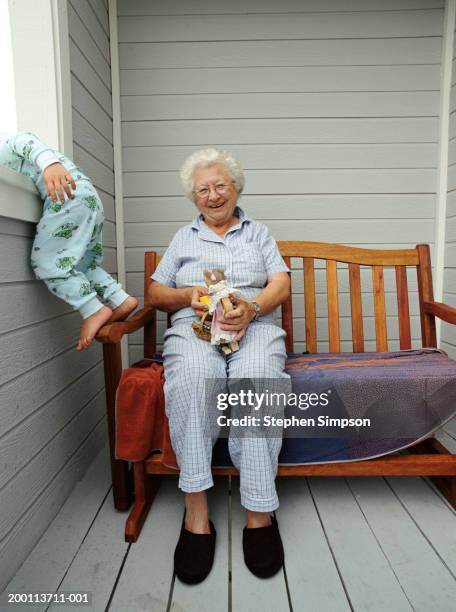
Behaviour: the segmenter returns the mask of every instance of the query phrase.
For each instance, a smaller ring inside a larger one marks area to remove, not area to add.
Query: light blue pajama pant
[[[121,287],[100,265],[103,259],[102,232],[104,217],[102,202],[90,180],[76,180],[76,188],[73,199],[54,203],[49,196],[44,200],[42,217],[37,226],[37,231],[32,248],[31,263],[37,278],[44,281],[53,293],[79,311],[84,319],[93,314],[103,306],[102,300],[112,308],[119,306],[129,295]]]
[[[250,324],[239,344],[239,351],[225,356],[213,345],[196,337],[191,325],[192,318],[186,318],[178,321],[164,333],[165,406],[169,422],[171,440],[180,470],[179,487],[185,492],[198,492],[213,486],[211,469],[212,447],[215,440],[211,434],[209,410],[205,403],[205,379],[218,379],[214,384],[219,384],[219,379],[224,379],[224,388],[220,388],[220,392],[226,392],[226,380],[230,378],[242,379],[255,378],[281,379],[281,386],[291,384],[289,375],[284,372],[286,354],[283,329],[273,324],[256,322]],[[275,510],[279,504],[275,483],[278,464],[278,457],[282,444],[282,437],[235,437],[229,436],[228,447],[233,463],[240,473],[241,505],[250,510],[263,512]]]

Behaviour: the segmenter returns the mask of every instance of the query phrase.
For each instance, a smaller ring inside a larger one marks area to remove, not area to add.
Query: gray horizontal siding
[[[336,144],[277,144],[273,147],[264,144],[248,145],[231,145],[230,150],[235,156],[244,158],[244,171],[264,169],[268,164],[274,169],[326,168],[341,169],[346,168],[355,169],[392,168],[397,169],[415,167],[432,168],[435,163],[437,150],[437,143],[351,144],[344,143]],[[123,169],[127,172],[177,172],[182,159],[193,151],[194,147],[188,146],[131,146],[125,146],[123,152]]]
[[[373,66],[407,64],[407,65],[440,64],[441,42],[440,37],[412,38],[362,39],[355,38],[294,40],[261,40],[261,47],[257,41],[236,41],[235,45],[231,42],[220,41],[176,42],[171,45],[151,42],[143,42],[139,45],[134,42],[122,42],[119,46],[121,52],[120,61],[120,69],[211,68],[238,68],[258,66],[262,67],[317,66]],[[133,9],[133,4],[129,1],[129,6]]]
[[[273,234],[288,240],[316,240],[326,242],[338,242],[338,238],[343,235],[345,243],[350,243],[357,239],[365,241],[366,233],[387,235],[392,242],[397,243],[402,240],[423,242],[428,236],[429,220],[411,220],[405,219],[397,220],[392,224],[390,220],[310,220],[305,220],[305,230],[299,219],[287,221],[268,221],[268,226]],[[125,238],[129,245],[134,240],[136,246],[146,247],[153,241],[154,245],[167,246],[182,223],[153,222],[147,223],[126,224]]]
[[[149,16],[145,15],[136,16],[124,15],[119,19],[119,42],[159,42],[225,40],[265,40],[355,38],[375,38],[433,36],[441,36],[443,13],[441,8],[422,10],[384,11],[381,0],[377,4],[377,11],[367,12],[346,11],[340,12],[327,12],[323,14],[319,11],[302,14],[294,13],[269,14],[265,13],[233,15],[223,14],[223,27],[220,27],[220,15],[210,15],[211,3],[207,3],[207,12],[196,15]],[[185,3],[182,3],[182,13],[186,12]]]
[[[177,120],[234,119],[322,117],[421,117],[438,115],[439,91],[424,91],[419,96],[412,92],[359,92],[356,96],[352,92],[284,93],[245,93],[223,94],[211,93],[204,95],[195,105],[195,96],[191,94],[146,96],[122,95],[122,115],[125,121],[164,120],[179,119]]]
[[[250,93],[344,92],[351,91],[403,91],[404,78],[414,91],[439,90],[439,74],[434,64],[421,66],[339,66],[245,67],[224,67],[221,80],[220,67],[208,68],[177,68],[172,71],[168,69],[121,70],[122,88],[133,96],[168,94],[185,94],[193,88],[200,94],[217,94],[237,92]]]
[[[433,244],[434,230],[443,2],[375,2],[304,1],[222,3],[205,0],[158,2],[119,0],[119,38],[123,151],[126,264],[129,291],[142,296],[143,251],[154,247],[162,254],[176,230],[195,216],[195,207],[183,198],[177,171],[187,155],[198,147],[215,146],[231,150],[245,167],[247,181],[241,204],[254,219],[266,222],[276,239],[312,240],[397,248],[423,242]],[[413,342],[418,345],[420,332],[417,322],[416,288],[412,282]],[[350,340],[349,310],[342,311],[342,347]],[[139,332],[130,339],[132,356],[139,355],[141,339]],[[395,303],[388,298],[388,320],[393,340],[398,336],[390,309]],[[371,305],[370,287],[362,293],[367,309]],[[327,330],[320,329],[321,351],[326,347]],[[340,287],[341,296],[348,288],[341,272]],[[300,296],[302,282],[296,278],[295,293]],[[324,277],[318,271],[317,279],[323,293]],[[303,314],[298,310],[295,323],[300,328]],[[301,332],[296,332],[298,347],[305,341]],[[373,328],[366,330],[370,345]]]
[[[350,2],[342,2],[338,0],[305,0],[283,0],[279,3],[275,0],[264,0],[260,3],[256,0],[232,0],[228,3],[223,1],[214,1],[208,4],[207,0],[185,0],[185,13],[202,15],[209,14],[236,14],[245,12],[252,13],[284,13],[333,12],[372,11],[385,10],[424,9],[443,8],[443,0],[382,0],[380,4],[378,0],[350,0]],[[178,15],[183,13],[183,7],[182,0],[141,0],[118,0],[118,15]]]
[[[0,483],[0,582],[3,588],[29,553],[66,498],[75,483],[92,461],[94,454],[106,440],[102,370],[102,355],[100,346],[93,346],[84,356],[75,351],[81,321],[78,313],[50,293],[44,284],[36,279],[30,267],[30,253],[35,227],[32,223],[0,219],[0,246],[3,264],[0,279],[0,401],[2,416],[0,428],[0,460],[2,467]],[[6,189],[6,185],[0,184],[0,189]],[[37,196],[36,205],[41,205]]]
[[[108,6],[103,0],[68,0],[68,7],[71,81],[72,95],[72,119],[74,159],[92,180],[103,202],[105,217],[103,229],[103,267],[115,277],[117,272],[117,252],[115,204],[112,121],[112,103]],[[82,392],[77,393],[79,403],[88,406],[87,410],[94,410],[97,417],[91,417],[86,427],[94,434],[105,409],[103,395],[104,383],[101,364],[92,364],[90,369],[77,380]],[[71,418],[71,402],[69,398],[76,390],[68,391],[68,414]],[[100,446],[95,449],[97,453],[106,439],[100,438]],[[95,383],[100,390],[94,393],[92,388]]]
[[[0,280],[0,401],[2,417],[0,431],[0,588],[4,587],[35,545],[93,459],[106,442],[107,434],[101,345],[96,343],[82,354],[75,351],[81,323],[80,315],[50,293],[44,284],[36,279],[30,267],[30,254],[35,228],[34,224],[1,218],[0,223],[0,248],[3,265]],[[105,204],[107,218],[104,231],[105,265],[108,271],[116,273],[116,257],[112,133],[108,24],[107,8],[103,0],[72,0],[68,5],[69,17],[73,115],[74,159],[93,179]],[[0,182],[0,188],[3,192],[8,187]],[[30,197],[25,190],[22,197]]]
[[[138,146],[205,146],[216,144],[220,146],[244,144],[268,144],[272,145],[293,143],[330,144],[384,143],[388,144],[407,143],[436,143],[438,136],[438,116],[429,117],[377,118],[289,118],[249,119],[209,120],[129,121],[122,124],[123,146],[133,147]],[[456,136],[456,121],[453,132]]]

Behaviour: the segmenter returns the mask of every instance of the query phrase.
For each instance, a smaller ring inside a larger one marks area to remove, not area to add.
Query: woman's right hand
[[[191,301],[191,306],[195,312],[199,317],[203,314],[208,310],[208,306],[206,304],[199,302],[199,297],[209,294],[207,287],[201,286],[196,286],[192,288]]]

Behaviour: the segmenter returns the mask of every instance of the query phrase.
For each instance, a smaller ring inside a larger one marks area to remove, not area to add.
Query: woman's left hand
[[[243,337],[248,326],[255,316],[256,312],[253,303],[233,296],[229,297],[235,308],[219,319],[220,327],[223,331],[237,332],[237,333],[233,340],[238,341]]]

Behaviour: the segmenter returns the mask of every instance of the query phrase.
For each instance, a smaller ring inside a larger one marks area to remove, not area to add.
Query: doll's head
[[[225,279],[224,270],[222,269],[214,269],[210,270],[204,270],[203,273],[205,280],[206,284],[209,286],[213,285],[219,282],[220,281]]]

